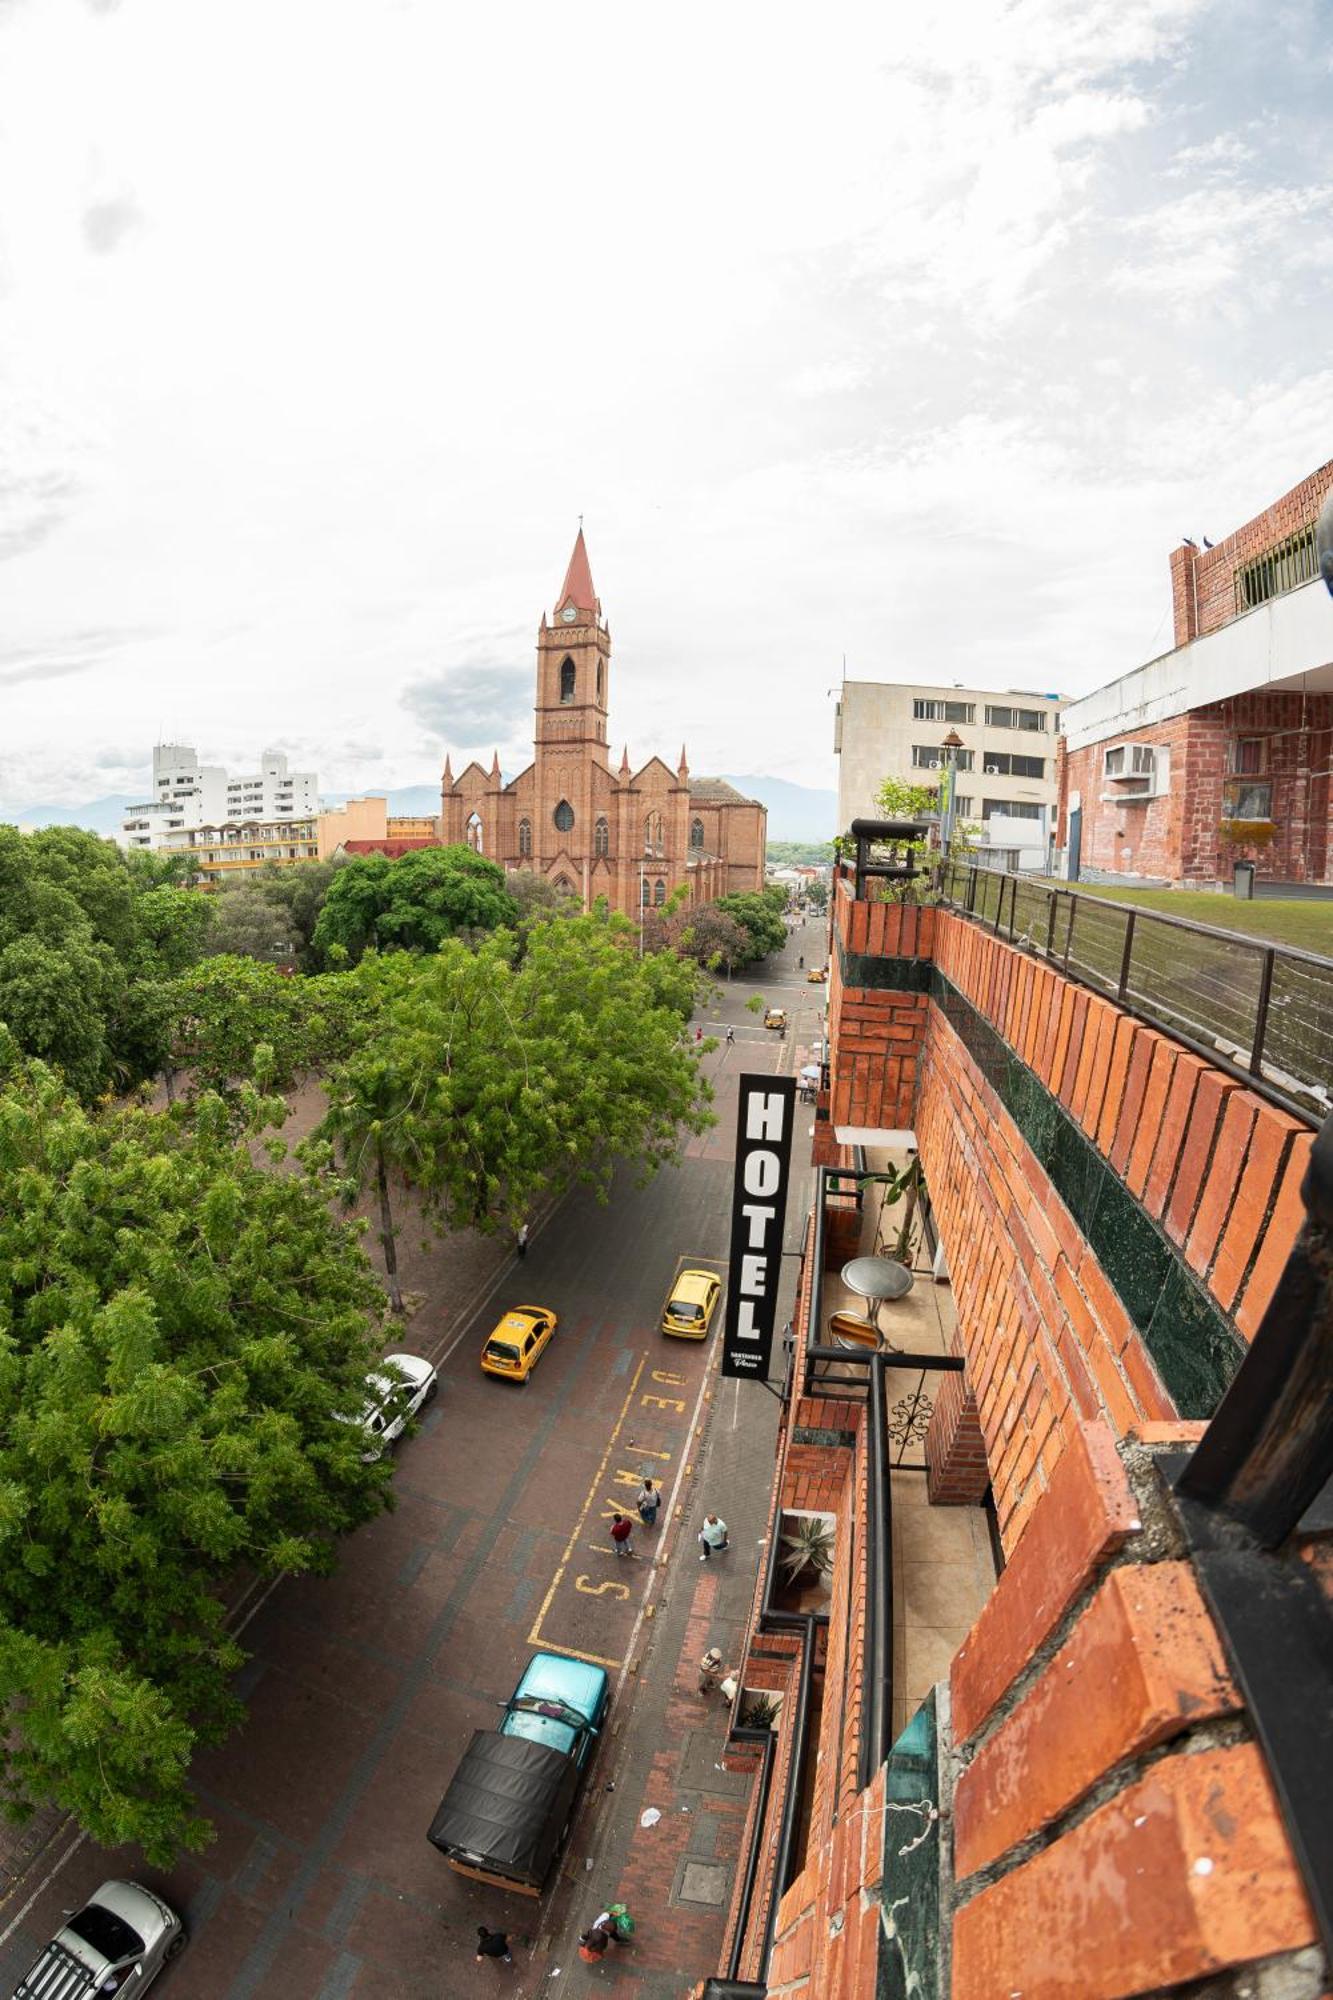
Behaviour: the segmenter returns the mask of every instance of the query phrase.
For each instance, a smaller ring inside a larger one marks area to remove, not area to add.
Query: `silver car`
[[[137,2000],[167,1963],[183,1949],[187,1939],[180,1918],[158,1895],[136,1883],[115,1880],[104,1883],[92,1898],[68,1920],[15,1989],[13,2000],[93,2000],[93,1996],[114,1995]]]
[[[369,1463],[379,1459],[423,1408],[432,1401],[438,1390],[438,1374],[434,1366],[424,1359],[405,1353],[394,1353],[385,1357],[383,1366],[394,1371],[393,1375],[373,1371],[366,1377],[367,1399],[357,1419],[366,1435],[366,1448],[362,1454],[363,1461]]]

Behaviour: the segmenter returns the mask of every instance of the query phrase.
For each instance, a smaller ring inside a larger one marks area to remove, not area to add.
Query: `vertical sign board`
[[[728,1286],[721,1372],[726,1377],[767,1380],[782,1267],[782,1251],[797,1081],[792,1076],[743,1075],[740,1079]]]

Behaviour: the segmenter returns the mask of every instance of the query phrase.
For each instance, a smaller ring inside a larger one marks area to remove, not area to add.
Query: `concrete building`
[[[981,842],[998,864],[1044,868],[1053,831],[1056,796],[1056,745],[1065,699],[1055,694],[844,680],[836,714],[834,748],[839,760],[839,831],[845,833],[854,818],[882,818],[876,795],[883,780],[890,777],[918,785],[938,785],[940,769],[951,755],[955,764],[958,821],[979,829]],[[945,738],[957,736],[961,749],[946,749]]]
[[[314,815],[298,819],[242,819],[165,831],[155,844],[160,853],[188,853],[195,862],[200,885],[213,888],[229,879],[252,872],[267,864],[290,866],[319,859],[318,820]]]
[[[300,818],[319,813],[318,780],[316,774],[290,772],[285,754],[265,749],[258,774],[231,778],[222,766],[202,765],[193,746],[161,743],[153,750],[153,790],[151,798],[128,808],[121,825],[120,844],[132,849],[155,849],[167,844],[168,835],[245,819],[272,821]]]
[[[594,588],[581,528],[551,620],[543,613],[538,634],[534,761],[506,784],[496,755],[489,771],[472,761],[455,777],[446,758],[441,793],[441,836],[447,844],[466,842],[509,870],[532,869],[549,877],[588,907],[599,897],[624,914],[662,905],[682,885],[696,904],[763,887],[767,810],[720,779],[691,779],[684,749],[674,770],[656,755],[634,771],[626,748],[614,769],[607,746],[612,639]]]
[[[1063,720],[1058,840],[1066,873],[1099,879],[1159,879],[1196,888],[1230,884],[1237,861],[1252,863],[1260,877],[1296,884],[1333,883],[1333,637],[1315,551],[1315,524],[1321,503],[1333,486],[1332,460],[1215,546],[1182,545],[1171,553],[1174,649],[1069,706]]]
[[[387,800],[382,796],[371,795],[346,801],[343,805],[326,809],[319,814],[318,833],[319,858],[326,861],[339,852],[356,853],[386,850],[393,842],[399,851],[408,851],[397,844],[439,845],[438,819],[431,815],[390,816],[387,810]]]

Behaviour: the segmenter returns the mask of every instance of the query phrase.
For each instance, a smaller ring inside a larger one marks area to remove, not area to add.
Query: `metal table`
[[[848,1289],[870,1302],[872,1323],[878,1328],[877,1314],[880,1304],[902,1298],[913,1288],[914,1278],[909,1268],[897,1260],[878,1256],[861,1256],[850,1261],[841,1271],[841,1280]]]

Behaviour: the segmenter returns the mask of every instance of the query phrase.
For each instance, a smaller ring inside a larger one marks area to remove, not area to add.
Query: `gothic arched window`
[[[597,666],[596,679],[596,695],[599,705],[604,699],[604,674],[603,663],[599,657]]]
[[[690,849],[702,850],[704,845],[704,825],[701,819],[697,817],[691,820],[689,840]]]
[[[571,897],[577,897],[578,892],[574,884],[564,875],[562,874],[555,878],[554,886],[558,892]]]
[[[661,854],[663,846],[663,820],[659,810],[648,813],[644,823],[644,836],[645,852]]]
[[[466,824],[466,837],[468,846],[478,853],[484,852],[484,833],[483,824],[479,816],[475,812],[470,815]]]
[[[594,855],[600,857],[606,857],[609,853],[609,822],[605,815],[601,815],[596,819],[594,833]]]
[[[525,817],[518,822],[518,849],[520,857],[525,858],[531,857],[532,851],[532,832],[531,821]]]
[[[575,696],[575,681],[576,673],[574,661],[568,655],[562,663],[560,669],[560,702],[564,704],[573,703]]]
[[[567,800],[562,799],[554,809],[553,818],[556,829],[562,833],[567,833],[573,828],[575,821],[575,815],[572,807]]]
[[[646,877],[641,877],[641,902],[644,906],[648,905],[650,899],[651,889],[650,885]]]
[[[660,906],[664,904],[666,897],[666,885],[664,880],[659,879],[654,886],[653,899],[655,905]]]

